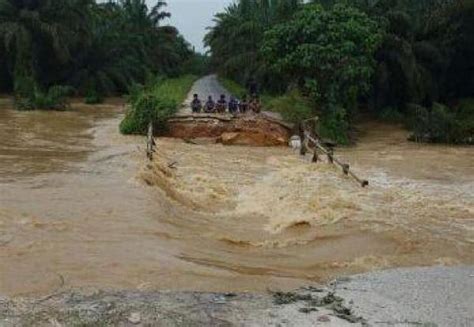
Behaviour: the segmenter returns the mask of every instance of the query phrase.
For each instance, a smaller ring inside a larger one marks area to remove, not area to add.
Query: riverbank
[[[471,306],[474,301],[474,266],[459,267],[438,267],[390,270],[336,279],[325,287],[305,287],[292,292],[240,293],[160,292],[134,290],[124,291],[103,291],[95,289],[66,290],[59,289],[47,296],[39,298],[21,298],[9,299],[0,297],[0,325],[5,327],[22,326],[134,326],[300,326],[411,326],[466,327],[474,325],[474,311]]]

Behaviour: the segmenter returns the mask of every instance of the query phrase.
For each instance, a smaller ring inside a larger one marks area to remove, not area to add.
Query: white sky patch
[[[166,9],[168,11],[172,14],[171,19],[166,20],[166,24],[172,25],[177,27],[181,34],[183,34],[187,41],[191,43],[195,48],[197,52],[205,52],[203,41],[204,36],[207,32],[206,28],[213,25],[212,20],[215,14],[224,10],[234,0],[167,0],[168,5]],[[154,0],[147,0],[150,7],[157,2]]]

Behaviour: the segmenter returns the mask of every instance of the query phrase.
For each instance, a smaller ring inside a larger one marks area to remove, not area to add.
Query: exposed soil
[[[221,115],[193,114],[195,115],[178,116],[168,121],[169,129],[167,136],[171,137],[184,139],[205,138],[214,138],[218,142],[227,145],[275,146],[279,146],[286,145],[291,135],[291,127],[283,122],[272,118],[264,114],[256,115],[245,115],[233,116],[228,114]]]

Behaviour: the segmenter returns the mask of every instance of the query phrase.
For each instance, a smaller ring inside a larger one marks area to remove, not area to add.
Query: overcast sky
[[[206,27],[212,25],[212,21],[214,14],[221,11],[234,0],[167,0],[168,4],[167,10],[172,14],[172,18],[166,22],[171,25],[176,26],[186,39],[189,42],[196,47],[196,51],[203,52],[203,44],[202,40],[206,32]],[[155,0],[147,0],[150,6],[157,2]]]

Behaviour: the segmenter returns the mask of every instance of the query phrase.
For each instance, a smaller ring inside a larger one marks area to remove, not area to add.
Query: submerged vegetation
[[[298,0],[240,0],[215,17],[215,25],[204,39],[212,52],[212,63],[223,77],[243,86],[254,77],[262,88],[264,106],[281,112],[285,118],[296,122],[310,115],[321,115],[321,133],[343,143],[347,142],[349,133],[361,109],[386,120],[406,123],[414,133],[415,140],[456,143],[472,142],[474,114],[473,102],[465,99],[474,96],[474,0],[430,0],[418,1],[396,0],[357,1],[315,0],[308,3]],[[272,106],[264,97],[275,99]]]
[[[38,0],[32,1],[0,0],[0,91],[14,93],[17,99],[18,108],[23,109],[64,108],[64,96],[72,91],[77,95],[84,96],[87,103],[100,103],[105,96],[126,94],[131,86],[137,83],[143,83],[157,75],[176,76],[195,70],[202,71],[206,58],[194,54],[189,45],[174,27],[160,25],[162,20],[170,16],[165,10],[166,1],[158,0],[150,9],[144,0],[97,1],[93,0]]]
[[[163,132],[166,128],[166,122],[171,116],[175,114],[179,106],[187,94],[196,78],[194,75],[186,75],[178,78],[168,79],[157,78],[149,82],[144,86],[140,85],[134,85],[131,89],[128,101],[130,108],[120,126],[120,131],[125,134],[142,134],[146,133],[149,122],[153,121],[158,133]]]

